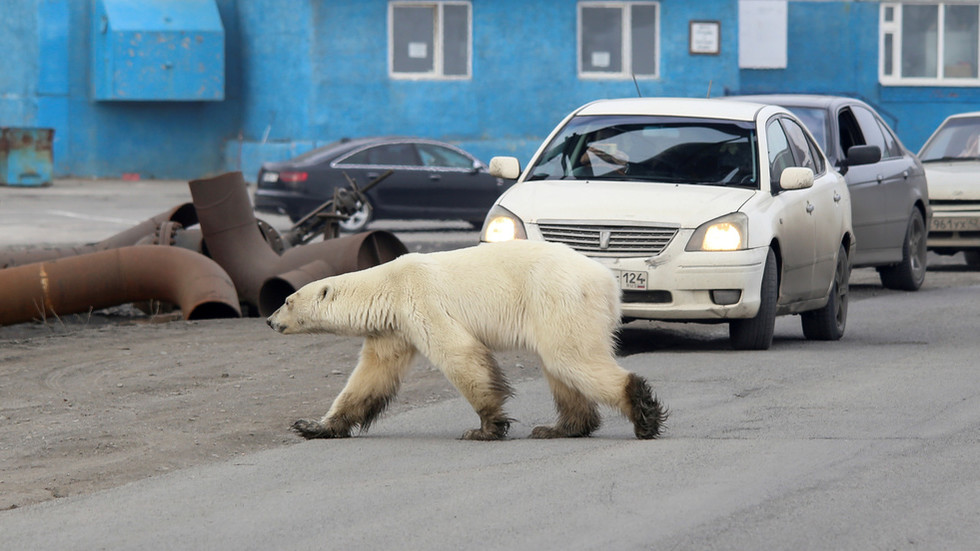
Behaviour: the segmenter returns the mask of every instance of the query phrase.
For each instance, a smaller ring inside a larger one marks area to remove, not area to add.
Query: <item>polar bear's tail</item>
[[[633,373],[629,373],[625,390],[627,400],[630,405],[629,419],[634,425],[634,431],[637,438],[644,439],[651,439],[658,438],[665,425],[669,413],[653,393],[647,381],[642,377]]]

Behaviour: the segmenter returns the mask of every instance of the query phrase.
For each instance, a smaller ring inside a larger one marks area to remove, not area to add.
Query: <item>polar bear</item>
[[[633,423],[636,438],[649,439],[659,437],[668,413],[643,378],[620,367],[614,357],[614,334],[621,320],[619,285],[609,269],[562,244],[519,240],[426,254],[410,253],[375,267],[311,282],[292,294],[266,321],[274,329],[284,334],[325,332],[365,338],[359,361],[344,388],[321,421],[298,420],[291,427],[305,438],[348,437],[356,426],[365,432],[394,397],[417,352],[423,355],[445,374],[480,416],[481,427],[464,432],[462,439],[495,440],[506,437],[511,421],[503,411],[504,401],[513,394],[492,354],[493,350],[523,349],[538,353],[557,408],[557,424],[533,428],[531,438],[585,437],[600,427],[599,403],[618,409]]]

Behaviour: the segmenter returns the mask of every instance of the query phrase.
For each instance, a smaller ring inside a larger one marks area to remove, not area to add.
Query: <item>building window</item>
[[[469,2],[390,2],[388,20],[389,32],[389,73],[394,78],[425,79],[458,79],[470,77],[471,57],[471,7]]]
[[[633,77],[654,78],[659,76],[659,2],[583,2],[578,4],[578,74],[584,78],[629,78]]]
[[[879,77],[881,83],[887,85],[938,85],[949,86],[966,85],[973,86],[980,85],[980,75],[978,71],[978,53],[980,46],[980,3],[947,2],[926,4],[884,3],[880,9],[880,44]]]

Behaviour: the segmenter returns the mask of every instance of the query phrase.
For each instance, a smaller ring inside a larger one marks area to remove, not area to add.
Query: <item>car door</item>
[[[847,148],[856,145],[873,145],[881,148],[882,158],[878,163],[849,167],[845,177],[851,194],[854,232],[856,238],[857,252],[854,260],[855,264],[862,265],[901,260],[903,243],[911,205],[905,205],[911,195],[908,189],[911,184],[909,178],[912,162],[893,139],[887,141],[877,118],[870,110],[858,105],[841,108],[838,118],[842,152],[846,155]]]
[[[814,254],[811,292],[817,297],[823,296],[829,290],[835,274],[837,255],[841,242],[840,228],[842,227],[844,214],[841,204],[845,191],[842,184],[836,175],[828,175],[826,165],[817,145],[809,138],[803,128],[793,120],[782,119],[782,123],[798,166],[809,168],[814,172],[814,184],[812,188],[802,191],[807,194],[807,213],[814,225]]]
[[[410,142],[394,142],[369,147],[354,153],[336,163],[335,168],[345,171],[352,177],[357,176],[357,183],[363,187],[389,170],[393,173],[380,182],[367,193],[373,204],[376,217],[395,218],[412,218],[418,204],[424,200],[419,193],[427,179],[414,145]]]
[[[495,183],[496,179],[489,175],[479,162],[461,152],[438,144],[419,142],[416,146],[423,165],[428,172],[427,192],[430,196],[430,205],[448,218],[462,218],[468,220],[478,220],[484,217],[501,191]]]
[[[810,298],[812,294],[813,267],[816,251],[815,239],[816,227],[813,216],[808,212],[813,209],[808,190],[782,190],[777,187],[782,171],[786,168],[797,165],[788,137],[780,121],[780,117],[770,119],[766,126],[767,148],[771,182],[779,214],[778,235],[782,257],[782,270],[779,302],[784,303]]]

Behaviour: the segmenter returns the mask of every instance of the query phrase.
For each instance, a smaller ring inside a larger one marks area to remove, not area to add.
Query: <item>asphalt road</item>
[[[532,426],[552,421],[553,410],[544,381],[519,383],[508,410],[515,419],[510,440],[492,443],[465,442],[455,439],[478,420],[463,399],[453,399],[385,417],[367,435],[340,441],[313,441],[241,457],[233,461],[175,472],[98,493],[62,499],[0,513],[0,549],[598,549],[975,549],[980,537],[980,321],[980,274],[941,260],[918,293],[883,291],[871,270],[856,270],[846,336],[837,343],[803,341],[797,317],[779,318],[772,350],[734,353],[718,335],[724,326],[629,324],[622,335],[622,365],[648,378],[672,412],[665,439],[636,441],[627,422],[605,410],[604,426],[590,439],[547,441],[525,440]],[[453,239],[470,240],[473,232],[461,233]]]

